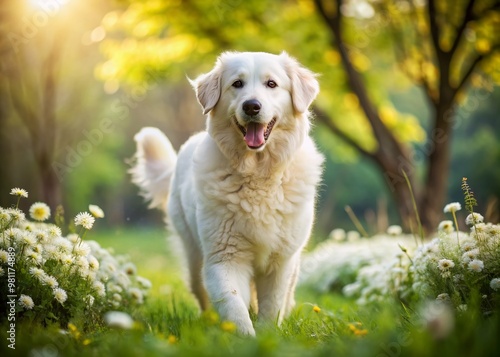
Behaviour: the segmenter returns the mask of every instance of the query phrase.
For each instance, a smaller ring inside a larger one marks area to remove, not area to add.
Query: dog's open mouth
[[[248,147],[252,149],[257,149],[263,146],[267,141],[272,130],[276,122],[277,118],[275,116],[267,125],[262,123],[250,122],[246,127],[246,128],[239,124],[235,117],[235,123],[242,133],[245,141]]]

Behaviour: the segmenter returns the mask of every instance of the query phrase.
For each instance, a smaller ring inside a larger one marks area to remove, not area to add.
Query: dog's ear
[[[319,84],[315,77],[318,76],[311,71],[303,67],[293,58],[283,51],[280,56],[285,59],[285,68],[291,80],[291,90],[292,100],[295,111],[302,113],[306,112],[313,101],[319,92]]]
[[[199,77],[194,80],[189,80],[195,91],[197,96],[197,98],[203,109],[203,113],[206,114],[210,112],[216,105],[219,100],[221,93],[221,89],[220,85],[221,77],[220,66],[218,62],[214,69],[208,73],[200,75]]]

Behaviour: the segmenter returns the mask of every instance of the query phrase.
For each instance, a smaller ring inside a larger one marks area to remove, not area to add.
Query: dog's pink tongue
[[[266,126],[263,124],[251,122],[252,123],[249,123],[246,129],[245,141],[249,147],[259,147],[264,144],[265,141],[264,134]]]

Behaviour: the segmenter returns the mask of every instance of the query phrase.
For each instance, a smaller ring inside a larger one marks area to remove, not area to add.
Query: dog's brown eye
[[[235,80],[237,81],[233,82],[232,86],[236,88],[240,88],[243,87],[243,82],[240,80]]]
[[[277,87],[277,83],[276,82],[272,80],[268,80],[267,82],[267,86],[270,88],[274,88]]]

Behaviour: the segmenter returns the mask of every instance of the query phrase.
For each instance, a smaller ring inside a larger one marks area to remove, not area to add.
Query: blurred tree
[[[90,131],[84,129],[96,126],[95,120],[101,108],[95,99],[103,95],[94,91],[91,81],[94,64],[97,60],[89,61],[93,53],[98,57],[98,51],[87,51],[84,40],[91,44],[88,27],[94,28],[108,9],[95,7],[91,7],[78,1],[17,1],[10,0],[2,2],[0,13],[0,88],[1,92],[0,127],[1,142],[0,159],[3,167],[0,184],[2,191],[0,197],[6,196],[9,187],[20,186],[29,190],[32,199],[45,201],[53,208],[62,203],[62,188],[67,177],[97,145],[93,142],[86,146],[83,154],[84,140],[89,140]],[[84,112],[92,107],[92,115]]]
[[[107,14],[102,23],[109,36],[101,48],[108,59],[97,68],[97,75],[103,79],[106,87],[132,86],[150,76],[151,72],[168,73],[171,80],[179,79],[185,72],[208,70],[215,54],[222,50],[237,50],[278,52],[283,49],[299,54],[300,61],[321,74],[322,91],[315,108],[321,127],[328,129],[377,165],[393,195],[403,221],[409,227],[415,218],[409,189],[402,174],[404,169],[414,190],[423,226],[428,231],[435,229],[445,199],[450,157],[450,140],[453,128],[458,125],[455,116],[458,105],[475,86],[492,91],[492,83],[500,83],[498,69],[500,64],[498,29],[500,22],[499,2],[495,0],[424,1],[408,0],[391,1],[343,0],[334,1],[308,0],[263,2],[255,0],[243,1],[224,0],[211,2],[196,0],[177,2],[162,0],[144,2],[129,0],[125,11],[114,11]],[[390,89],[403,85],[418,85],[431,107],[430,118],[421,118],[422,125],[411,115],[399,112],[388,100]],[[323,138],[331,153],[345,161],[354,158],[353,153],[339,148],[338,142]],[[416,174],[421,162],[426,172],[423,178]],[[427,126],[425,135],[422,126]]]

